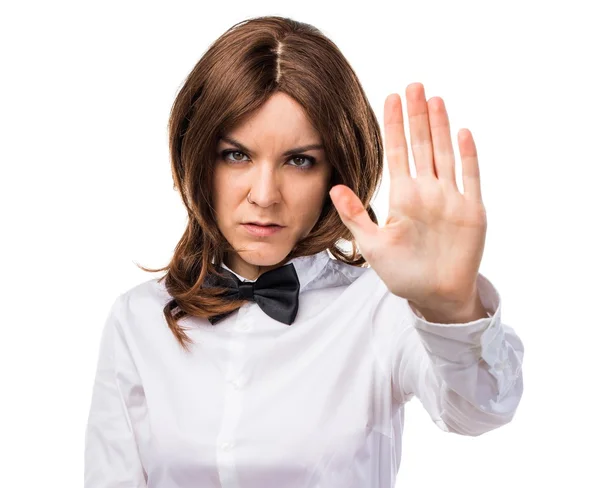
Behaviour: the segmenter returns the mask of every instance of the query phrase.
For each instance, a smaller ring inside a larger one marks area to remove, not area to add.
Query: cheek
[[[217,222],[222,230],[225,230],[221,227],[229,221],[234,207],[233,203],[234,195],[230,184],[230,180],[225,172],[220,171],[216,171],[213,179],[212,196],[211,200],[214,209]]]
[[[239,205],[239,202],[245,198],[243,189],[240,178],[236,178],[235,175],[223,168],[216,170],[213,179],[213,186],[212,199],[215,209],[219,207],[227,209],[232,209],[234,204]]]
[[[303,191],[294,191],[294,213],[298,218],[299,223],[304,227],[312,227],[316,222],[321,213],[322,208],[326,197],[327,187],[326,182],[317,181],[303,187]]]

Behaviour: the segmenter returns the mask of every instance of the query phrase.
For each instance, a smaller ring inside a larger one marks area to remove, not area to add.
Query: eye
[[[221,153],[222,158],[227,161],[232,162],[242,162],[248,160],[246,159],[240,159],[239,160],[238,155],[246,156],[246,154],[240,151],[236,150],[226,150]],[[228,158],[229,154],[235,155],[233,159]]]
[[[316,162],[316,158],[306,155],[296,154],[298,155],[292,155],[291,158],[286,162],[291,162],[291,166],[303,170],[307,170],[313,167]],[[239,163],[249,161],[249,159],[245,153],[241,151],[229,149],[221,152],[221,156],[223,160],[232,163]],[[230,155],[234,156],[231,158],[227,157]],[[248,159],[242,159],[242,157],[246,157]]]
[[[292,166],[294,166],[300,169],[308,169],[315,165],[315,161],[316,161],[314,157],[303,155],[293,155],[289,161],[293,162]],[[304,164],[295,164],[299,159],[300,163],[304,162]]]

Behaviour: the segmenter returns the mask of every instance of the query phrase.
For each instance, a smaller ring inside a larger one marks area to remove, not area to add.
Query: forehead
[[[295,100],[283,93],[277,92],[270,97],[259,109],[249,115],[232,129],[225,134],[247,145],[287,146],[321,142],[320,136],[303,109]]]

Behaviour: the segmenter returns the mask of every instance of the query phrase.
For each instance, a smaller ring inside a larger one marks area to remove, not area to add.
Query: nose
[[[250,195],[250,201],[259,206],[266,208],[280,202],[281,196],[280,183],[277,170],[268,164],[262,164],[257,167],[253,175],[251,187],[249,191]]]

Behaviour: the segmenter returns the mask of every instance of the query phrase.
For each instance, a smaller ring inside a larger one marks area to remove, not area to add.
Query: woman
[[[117,297],[105,324],[86,436],[85,487],[117,487],[296,487],[393,488],[400,461],[404,404],[416,395],[441,430],[475,436],[508,423],[513,416],[521,397],[523,345],[512,329],[501,322],[500,296],[489,280],[479,273],[487,224],[481,196],[476,150],[470,131],[459,131],[458,142],[463,169],[464,195],[457,190],[448,116],[439,96],[426,101],[423,86],[415,82],[406,89],[409,130],[417,177],[410,175],[400,96],[391,94],[384,105],[385,144],[391,179],[389,217],[381,228],[369,204],[383,173],[383,149],[378,124],[354,71],[333,43],[312,26],[279,17],[261,17],[232,26],[208,50],[189,75],[175,100],[169,126],[173,178],[189,214],[189,223],[163,278],[146,281]]]

